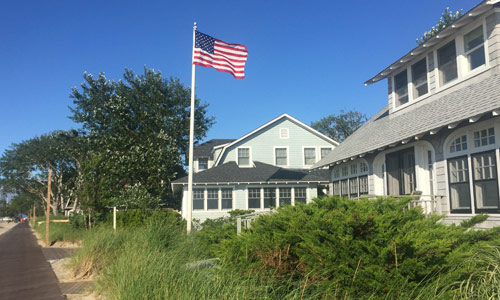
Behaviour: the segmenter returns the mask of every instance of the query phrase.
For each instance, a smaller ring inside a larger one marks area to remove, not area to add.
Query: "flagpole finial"
[[[194,22],[194,26],[193,29],[196,30],[197,28],[197,22]]]

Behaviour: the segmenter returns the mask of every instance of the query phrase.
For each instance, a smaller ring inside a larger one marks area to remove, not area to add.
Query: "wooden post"
[[[36,221],[36,202],[33,207],[33,228],[35,227]]]
[[[113,228],[115,232],[116,230],[116,206],[114,206],[113,209]]]
[[[51,185],[51,181],[52,171],[49,167],[48,174],[48,181],[47,200],[46,219],[46,226],[45,241],[46,247],[49,247],[49,233],[50,213],[50,205]]]

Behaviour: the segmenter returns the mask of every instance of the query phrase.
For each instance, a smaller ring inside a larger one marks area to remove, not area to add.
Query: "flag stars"
[[[198,48],[211,54],[214,54],[214,47],[215,39],[207,35],[197,31],[195,33],[195,48]]]

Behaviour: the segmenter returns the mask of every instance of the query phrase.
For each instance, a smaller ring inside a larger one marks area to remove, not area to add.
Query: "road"
[[[36,239],[27,223],[20,223],[5,233],[0,236],[0,299],[4,300],[17,299],[43,300],[48,299],[52,300],[65,299],[62,295],[58,283],[58,281],[50,265],[46,260],[42,252],[41,248],[37,243]]]

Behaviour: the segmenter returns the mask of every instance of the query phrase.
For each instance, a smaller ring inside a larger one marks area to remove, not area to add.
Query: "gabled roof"
[[[195,157],[211,157],[213,149],[218,147],[219,146],[227,144],[235,140],[233,139],[213,139],[199,145],[194,148],[193,155]]]
[[[424,43],[416,47],[390,65],[382,71],[365,82],[365,85],[369,85],[388,77],[393,73],[399,70],[399,68],[410,62],[429,49],[429,47],[433,46],[451,35],[464,26],[474,21],[479,16],[492,8],[492,4],[498,7],[500,0],[484,0],[467,12],[465,13],[451,25],[441,31],[441,32]]]
[[[251,168],[241,168],[234,162],[229,162],[213,168],[208,169],[204,171],[193,174],[193,183],[197,184],[246,183],[269,183],[292,182],[308,182],[327,183],[329,179],[329,169],[310,170],[306,169],[287,169],[255,161],[254,163],[255,167]],[[181,184],[187,184],[188,177],[186,176],[172,182],[172,185]]]
[[[430,97],[423,102],[420,106],[393,114],[389,114],[387,106],[347,138],[324,158],[314,165],[314,168],[332,165],[362,156],[367,153],[409,142],[419,138],[428,133],[432,134],[444,127],[454,128],[459,122],[477,119],[485,114],[490,113],[495,116],[500,114],[500,73],[488,77],[480,82],[469,85],[438,98]]]
[[[230,147],[236,144],[249,137],[271,125],[283,119],[287,119],[301,127],[316,135],[321,138],[336,146],[340,144],[339,143],[302,122],[296,119],[285,113],[272,120],[256,129],[236,140],[224,146],[223,150],[215,162],[215,165],[218,165],[226,150]]]

